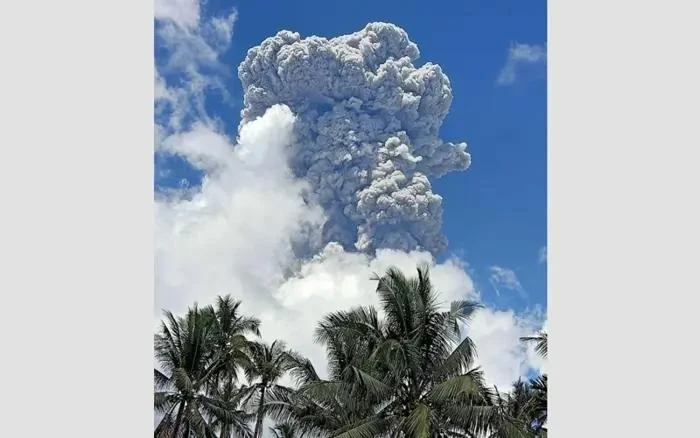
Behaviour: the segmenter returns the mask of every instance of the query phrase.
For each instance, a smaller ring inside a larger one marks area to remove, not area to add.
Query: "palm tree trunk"
[[[262,426],[264,414],[264,409],[266,389],[266,385],[263,383],[261,390],[261,396],[259,404],[254,432],[254,438],[261,438],[262,434]]]
[[[172,438],[177,438],[177,435],[179,431],[179,429],[181,425],[185,402],[183,400],[180,404],[173,429]]]

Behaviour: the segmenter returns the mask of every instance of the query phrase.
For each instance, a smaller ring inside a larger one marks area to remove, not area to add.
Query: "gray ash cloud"
[[[322,242],[337,241],[346,248],[370,253],[379,247],[403,250],[423,249],[435,254],[445,249],[447,242],[441,231],[442,219],[442,198],[434,192],[429,178],[469,168],[470,159],[466,143],[450,143],[439,138],[439,130],[452,102],[452,92],[449,80],[438,65],[430,63],[417,67],[413,64],[419,57],[419,50],[403,29],[388,23],[371,23],[359,32],[330,39],[314,36],[302,39],[298,33],[281,31],[250,50],[237,70],[244,89],[244,108],[241,115],[243,124],[263,115],[266,109],[276,104],[286,104],[297,117],[290,153],[290,166],[295,175],[309,182],[315,199],[324,209],[328,219],[322,231]]]

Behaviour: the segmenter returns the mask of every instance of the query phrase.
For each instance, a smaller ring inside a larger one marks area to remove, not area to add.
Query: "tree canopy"
[[[277,423],[265,435],[281,438],[323,437],[348,438],[538,437],[546,436],[547,406],[547,375],[541,375],[527,381],[516,381],[506,394],[487,385],[482,370],[474,364],[478,346],[461,332],[482,305],[474,301],[458,300],[443,308],[426,268],[419,267],[415,276],[411,277],[392,267],[376,278],[379,307],[366,306],[337,311],[321,317],[314,334],[314,341],[326,348],[327,376],[320,376],[312,362],[280,340],[267,343],[260,339],[260,319],[241,314],[242,303],[229,296],[217,297],[215,305],[201,308],[194,304],[182,318],[166,312],[154,342],[159,369],[154,369],[154,408],[160,420],[154,431],[155,438],[200,438],[263,437],[265,420]],[[521,338],[522,342],[534,342],[536,351],[544,357],[547,352],[547,333]],[[289,387],[280,383],[285,375],[296,383]]]

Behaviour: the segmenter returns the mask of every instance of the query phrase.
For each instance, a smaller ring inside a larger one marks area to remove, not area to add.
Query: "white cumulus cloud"
[[[529,312],[520,316],[511,310],[497,310],[486,308],[477,313],[467,329],[467,333],[476,344],[478,356],[477,363],[483,367],[486,379],[492,385],[496,385],[500,391],[507,392],[510,388],[511,384],[521,377],[527,376],[530,370],[542,370],[546,361],[536,355],[532,346],[520,341],[521,337],[532,335],[541,329],[543,322],[541,312]]]
[[[166,149],[177,152],[192,164],[207,172],[202,185],[196,192],[156,200],[156,307],[182,309],[196,299],[210,299],[217,294],[229,293],[247,297],[249,302],[264,302],[264,292],[276,287],[287,269],[294,267],[295,261],[292,248],[296,236],[308,236],[323,223],[323,212],[306,203],[303,196],[307,184],[291,177],[288,167],[284,164],[285,150],[291,140],[294,117],[287,107],[271,107],[264,116],[242,128],[236,148],[223,136],[200,124],[188,132],[169,137],[163,141]]]

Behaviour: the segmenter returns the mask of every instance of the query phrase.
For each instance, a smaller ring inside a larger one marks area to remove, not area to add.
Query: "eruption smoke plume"
[[[438,137],[439,129],[451,105],[452,93],[449,80],[438,65],[428,63],[418,68],[412,64],[419,56],[418,48],[401,28],[388,23],[371,23],[359,32],[330,39],[313,36],[302,40],[297,32],[282,31],[250,50],[237,71],[245,92],[241,126],[263,115],[267,109],[276,104],[287,105],[297,117],[294,129],[295,138],[290,151],[290,166],[295,175],[310,182],[315,199],[324,209],[328,218],[322,232],[323,243],[337,241],[346,248],[371,253],[380,248],[404,250],[422,249],[435,254],[445,249],[447,241],[441,232],[442,216],[442,198],[433,191],[428,177],[468,168],[471,160],[464,143],[445,142]]]

